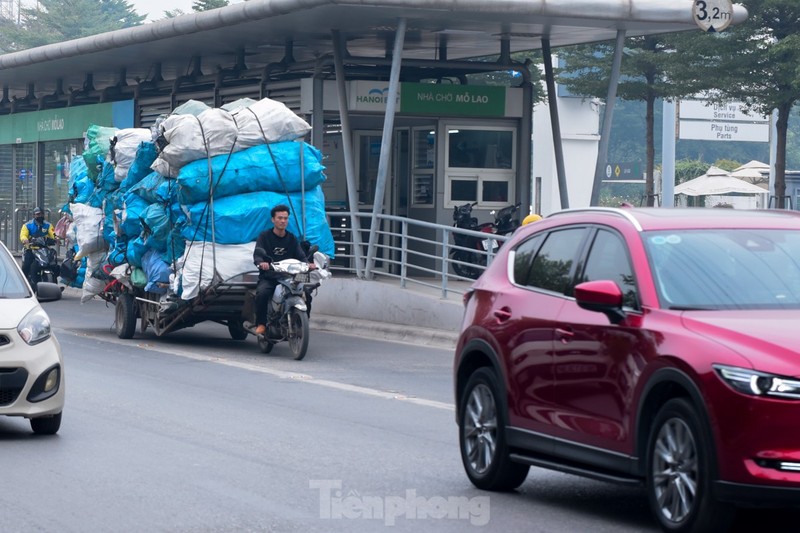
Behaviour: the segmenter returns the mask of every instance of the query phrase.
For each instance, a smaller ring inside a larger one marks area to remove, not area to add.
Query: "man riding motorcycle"
[[[31,244],[32,240],[39,237],[44,237],[47,243],[56,243],[55,239],[54,226],[45,220],[43,210],[39,207],[35,207],[33,213],[33,219],[22,226],[20,233],[20,240],[24,246],[24,250],[22,268],[24,274],[29,280],[33,280],[33,271],[35,260]]]

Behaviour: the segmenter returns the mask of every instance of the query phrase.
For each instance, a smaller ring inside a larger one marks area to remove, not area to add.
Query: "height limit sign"
[[[696,23],[703,31],[710,32],[720,32],[727,28],[732,21],[733,17],[733,8],[731,0],[695,0],[693,7],[693,17]]]

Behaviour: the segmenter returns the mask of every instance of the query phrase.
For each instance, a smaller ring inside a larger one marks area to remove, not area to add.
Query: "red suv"
[[[744,211],[729,209],[628,209],[596,208],[564,211],[517,230],[465,297],[465,314],[453,366],[461,455],[466,472],[473,485],[485,490],[512,490],[523,483],[532,465],[614,482],[645,486],[654,515],[665,531],[725,531],[737,505],[793,506],[800,502],[800,336],[793,328],[800,328],[800,214],[786,211]]]

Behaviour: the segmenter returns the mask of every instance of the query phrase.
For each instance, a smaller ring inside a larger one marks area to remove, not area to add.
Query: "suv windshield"
[[[792,230],[736,229],[702,229],[695,230],[657,231],[645,232],[643,236],[662,307],[677,309],[767,309],[800,308],[800,232]]]
[[[0,298],[22,298],[31,296],[30,292],[24,278],[15,265],[15,260],[0,243]]]

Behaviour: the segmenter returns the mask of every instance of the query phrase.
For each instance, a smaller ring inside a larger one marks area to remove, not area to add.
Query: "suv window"
[[[570,228],[549,233],[530,266],[526,285],[560,293],[565,293],[570,284],[570,276],[574,260],[578,254],[586,232],[585,228]]]
[[[531,266],[538,250],[544,239],[544,234],[539,234],[521,243],[515,250],[514,259],[514,282],[520,285],[530,285],[530,278]]]
[[[581,281],[611,280],[617,283],[623,293],[623,305],[632,308],[638,308],[638,299],[635,281],[624,242],[617,234],[601,229],[597,233],[592,244]]]

